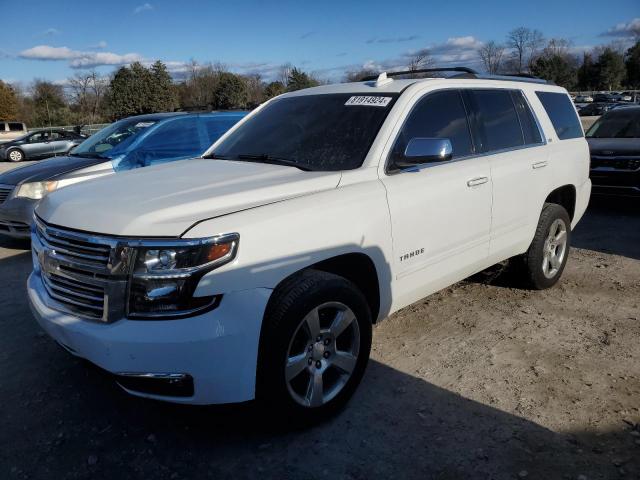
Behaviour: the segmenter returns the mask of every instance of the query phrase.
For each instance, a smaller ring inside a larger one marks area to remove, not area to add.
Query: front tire
[[[9,151],[7,155],[7,159],[12,162],[18,162],[23,161],[25,157],[23,152],[19,149],[13,149]]]
[[[522,276],[528,287],[539,290],[550,288],[558,282],[563,272],[568,258],[571,236],[571,223],[570,218],[565,208],[556,204],[546,203],[543,208],[534,238],[528,250],[522,257]]]
[[[276,289],[267,309],[261,335],[258,364],[256,398],[272,412],[279,412],[290,421],[302,424],[314,423],[334,413],[346,404],[362,379],[370,355],[372,330],[371,323],[371,312],[364,296],[353,283],[342,277],[322,271],[307,270],[293,276]]]

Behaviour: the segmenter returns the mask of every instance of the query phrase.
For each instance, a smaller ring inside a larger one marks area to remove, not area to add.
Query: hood
[[[96,233],[125,236],[146,237],[178,237],[199,221],[319,191],[336,188],[341,176],[340,172],[308,172],[289,167],[246,162],[204,159],[190,159],[126,172],[80,183],[57,191],[47,196],[39,203],[37,214],[47,222],[56,225]]]
[[[69,172],[108,161],[108,159],[100,158],[64,157],[56,157],[36,162],[36,163],[13,169],[0,175],[0,184],[9,185],[17,185],[24,182],[45,181],[52,180]]]
[[[591,155],[606,156],[640,156],[640,138],[587,138]]]

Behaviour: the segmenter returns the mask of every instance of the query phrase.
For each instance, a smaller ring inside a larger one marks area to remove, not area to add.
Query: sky
[[[60,1],[0,0],[1,23],[19,28],[0,28],[0,80],[28,85],[35,77],[63,83],[66,78],[93,67],[105,75],[132,61],[151,62],[160,58],[177,78],[184,72],[186,63],[193,59],[201,63],[220,62],[236,73],[260,73],[268,80],[275,78],[281,65],[288,62],[327,80],[339,80],[347,70],[363,68],[389,68],[407,64],[410,55],[427,47],[437,64],[478,66],[477,49],[491,39],[502,43],[510,29],[521,26],[538,29],[548,38],[561,37],[570,40],[576,51],[617,40],[631,41],[633,30],[640,31],[640,2],[636,0],[567,0],[507,1],[475,0],[405,1],[401,0],[337,1],[332,0],[264,1],[239,0],[223,1],[168,0],[130,1],[108,0]]]

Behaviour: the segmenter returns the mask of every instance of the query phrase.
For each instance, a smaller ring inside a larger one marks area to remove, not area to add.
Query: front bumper
[[[0,234],[14,238],[21,239],[30,239],[30,228],[35,208],[39,201],[27,198],[15,198],[10,196],[4,202],[0,204]]]
[[[39,274],[34,272],[28,279],[28,294],[32,311],[40,326],[55,340],[73,353],[116,375],[136,373],[183,374],[193,378],[194,392],[192,396],[183,397],[149,394],[125,388],[130,394],[178,403],[201,404],[234,403],[253,399],[255,394],[255,379],[261,323],[271,290],[261,288],[227,293],[215,310],[188,319],[156,321],[137,321],[125,319],[106,324],[89,321],[51,309],[45,303],[46,294]]]

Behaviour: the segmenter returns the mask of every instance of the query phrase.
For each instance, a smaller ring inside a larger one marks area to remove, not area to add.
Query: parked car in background
[[[25,124],[21,122],[13,121],[0,121],[0,144],[13,140],[26,134],[27,132],[27,128]]]
[[[373,323],[430,294],[510,257],[519,265],[522,281],[535,289],[549,288],[560,279],[569,255],[572,230],[583,215],[589,199],[588,148],[576,111],[565,89],[542,81],[487,77],[392,79],[383,74],[370,81],[319,86],[286,94],[263,104],[220,140],[201,159],[164,165],[75,185],[45,197],[37,208],[32,238],[34,269],[27,282],[31,308],[42,328],[68,350],[114,374],[118,383],[131,394],[173,402],[199,404],[262,401],[268,413],[290,422],[316,420],[338,410],[356,390],[369,359]]]
[[[591,96],[585,95],[579,95],[575,97],[575,103],[589,103],[593,102],[593,98]]]
[[[85,140],[67,156],[51,159],[10,171],[0,175],[0,233],[17,238],[29,238],[29,229],[35,206],[47,194],[68,185],[105,175],[147,166],[200,156],[213,143],[248,112],[186,113],[153,114],[127,118],[114,123]]]
[[[593,102],[608,103],[614,102],[616,101],[613,95],[608,93],[599,93],[593,95]]]
[[[15,162],[45,158],[69,153],[73,148],[84,141],[85,137],[73,132],[62,130],[43,130],[32,132],[0,145],[0,159]]]
[[[602,115],[611,109],[613,105],[612,103],[595,103],[595,102],[584,106],[584,107],[579,110],[579,116],[598,116]]]
[[[640,105],[612,110],[604,115],[587,131],[586,135],[590,150],[591,159],[590,176],[592,181],[594,194],[631,196],[640,198]]]

